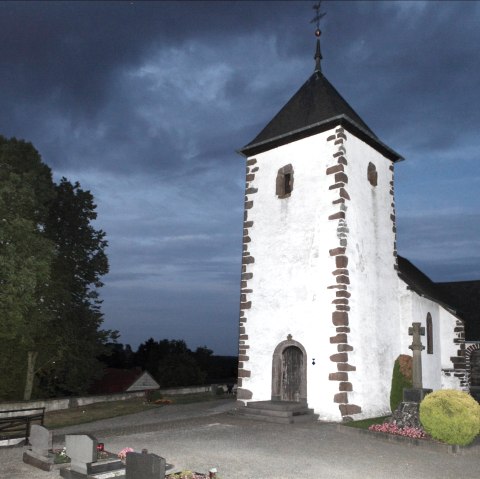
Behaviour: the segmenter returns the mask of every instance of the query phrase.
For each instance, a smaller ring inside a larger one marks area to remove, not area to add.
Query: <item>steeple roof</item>
[[[248,144],[239,151],[246,156],[251,156],[287,143],[316,134],[341,125],[393,161],[402,160],[401,156],[382,143],[379,139],[321,72],[319,59],[321,58],[318,41],[317,40],[316,66],[315,71],[310,77],[260,133]]]

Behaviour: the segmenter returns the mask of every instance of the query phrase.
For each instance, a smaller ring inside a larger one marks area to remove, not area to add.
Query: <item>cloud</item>
[[[107,326],[120,329],[126,342],[144,341],[148,336],[196,334],[212,349],[235,352],[244,188],[244,160],[234,152],[252,140],[313,72],[315,43],[310,2],[53,2],[0,2],[0,41],[2,45],[0,88],[0,134],[31,140],[58,177],[65,176],[93,192],[98,206],[98,226],[107,232],[111,270],[102,293]],[[399,251],[431,274],[446,280],[464,275],[472,278],[479,272],[478,243],[479,180],[478,91],[480,72],[478,61],[480,3],[476,2],[326,2],[321,37],[324,74],[380,138],[408,159],[395,167]]]
[[[480,276],[480,213],[470,214],[459,211],[446,213],[418,214],[414,216],[399,216],[397,220],[398,230],[397,240],[399,253],[412,261],[429,276],[435,281],[448,281],[477,280]]]

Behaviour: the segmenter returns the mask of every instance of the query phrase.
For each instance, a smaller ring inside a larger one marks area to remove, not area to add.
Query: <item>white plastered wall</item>
[[[325,140],[331,132],[318,134],[255,156],[259,168],[250,187],[259,188],[253,199],[255,205],[249,211],[248,221],[253,221],[253,225],[249,230],[249,252],[256,260],[248,269],[254,276],[248,283],[252,305],[247,317],[246,329],[249,339],[249,362],[244,366],[252,372],[250,378],[244,378],[242,387],[253,392],[252,400],[269,400],[271,396],[272,355],[276,346],[290,334],[306,348],[308,394],[309,406],[320,412],[322,419],[340,419],[338,407],[332,400],[338,386],[327,378],[333,367],[328,359],[333,350],[328,338],[336,333],[331,321],[332,307],[332,293],[327,288],[334,280],[331,274],[333,263],[328,251],[336,244],[336,223],[327,219],[332,213],[331,201],[336,197],[329,187],[331,180],[325,174],[326,168],[333,164],[332,154],[337,150]],[[291,163],[294,171],[294,185],[290,198],[278,199],[275,190],[278,169]]]
[[[394,225],[391,216],[394,212],[393,197],[390,192],[393,175],[390,167],[393,163],[375,150],[351,134],[347,134],[346,146],[348,163],[347,170],[349,181],[347,188],[351,199],[348,203],[346,215],[349,231],[347,254],[349,258],[350,288],[351,293],[349,318],[351,331],[348,342],[355,350],[349,354],[350,361],[358,371],[348,374],[353,386],[353,393],[349,393],[349,401],[362,407],[362,414],[354,417],[369,417],[389,412],[389,399],[393,364],[400,351],[399,336],[400,309],[397,291],[398,277],[395,267],[394,246],[395,240]],[[374,164],[378,175],[377,186],[372,186],[367,178],[367,170],[370,162]]]
[[[448,388],[461,389],[460,380],[453,375],[445,376],[441,369],[452,369],[453,365],[450,358],[457,355],[458,346],[454,344],[454,330],[456,326],[457,318],[441,305],[408,289],[406,284],[399,278],[399,289],[402,299],[403,308],[400,332],[401,338],[401,354],[413,355],[408,346],[412,343],[412,337],[408,335],[408,328],[415,322],[420,322],[425,329],[425,335],[421,339],[425,348],[422,352],[422,371],[423,387],[435,390]],[[428,353],[426,317],[429,312],[432,318],[433,354]]]

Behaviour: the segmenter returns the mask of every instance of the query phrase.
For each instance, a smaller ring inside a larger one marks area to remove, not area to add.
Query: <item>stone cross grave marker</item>
[[[71,465],[70,467],[72,471],[87,475],[87,464],[97,461],[97,439],[92,436],[84,434],[74,434],[72,435],[66,435],[66,453],[71,459]]]
[[[421,323],[415,321],[409,329],[409,333],[412,337],[412,343],[409,347],[413,353],[412,372],[413,388],[422,389],[422,368],[421,351],[426,348],[421,344],[421,336],[425,336],[425,328],[421,327]]]
[[[164,479],[166,468],[166,460],[158,455],[149,453],[138,453],[132,452],[126,454],[126,479]]]
[[[46,457],[48,455],[48,451],[52,449],[52,432],[43,426],[33,424],[35,425],[31,425],[30,432],[29,441],[31,446],[31,450],[34,454]]]

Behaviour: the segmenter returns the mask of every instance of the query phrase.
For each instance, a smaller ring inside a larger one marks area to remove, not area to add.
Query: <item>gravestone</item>
[[[52,432],[40,425],[31,425],[29,438],[30,448],[25,450],[23,456],[23,462],[29,465],[45,471],[50,471],[53,469],[59,469],[67,466],[54,464],[54,456],[52,452]]]
[[[71,460],[70,470],[82,474],[87,475],[88,471],[88,465],[93,462],[97,462],[97,439],[92,436],[84,434],[76,434],[72,435],[66,435],[65,439],[66,443],[66,452]]]
[[[426,348],[422,345],[421,336],[425,336],[425,328],[421,327],[421,323],[415,321],[409,329],[409,333],[412,337],[412,343],[409,347],[412,351],[413,360],[412,363],[412,376],[413,388],[403,390],[403,402],[413,402],[420,403],[426,395],[433,391],[430,389],[423,388],[422,379],[422,366],[421,351]]]
[[[155,454],[129,452],[126,456],[126,479],[165,479],[166,463],[165,459]]]
[[[31,425],[30,431],[29,442],[31,446],[31,450],[34,454],[47,457],[49,452],[52,448],[52,432],[46,428],[40,425]]]

